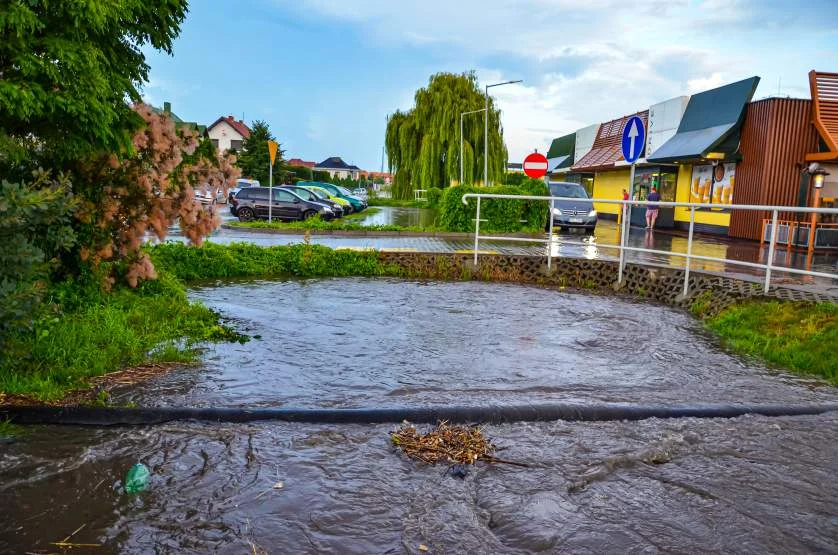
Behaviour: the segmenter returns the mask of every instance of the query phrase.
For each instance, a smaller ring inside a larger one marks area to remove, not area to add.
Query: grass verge
[[[830,303],[818,303],[763,301],[748,301],[731,307],[705,320],[706,326],[721,338],[726,347],[737,353],[755,357],[769,363],[800,374],[818,376],[838,386],[838,357],[835,353],[835,347],[838,343],[838,305]]]
[[[32,331],[9,338],[6,343],[6,351],[0,363],[0,392],[12,395],[26,395],[41,401],[55,400],[75,389],[88,387],[89,378],[148,362],[190,362],[197,358],[196,343],[203,341],[245,340],[231,329],[220,324],[218,315],[200,303],[189,302],[183,284],[161,271],[161,279],[145,283],[135,290],[121,288],[106,293],[89,284],[69,282],[53,287],[49,298],[60,312],[48,319],[38,322]]]

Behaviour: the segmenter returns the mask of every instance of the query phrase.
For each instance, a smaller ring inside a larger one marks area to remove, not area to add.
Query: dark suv
[[[553,226],[561,229],[570,228],[583,228],[590,233],[594,231],[598,221],[598,214],[594,208],[593,201],[589,199],[586,190],[580,185],[575,183],[555,182],[548,183],[551,196],[567,198],[570,200],[553,200],[549,217],[553,218]]]
[[[332,209],[336,218],[341,218],[344,214],[343,207],[337,203],[314,192],[305,188],[292,185],[282,185],[284,189],[289,190],[301,198],[309,201],[324,204]]]
[[[273,201],[271,211],[272,217],[281,220],[304,220],[319,214],[322,219],[330,220],[334,217],[334,212],[325,204],[304,200],[286,188],[273,187]],[[236,206],[236,214],[241,221],[250,221],[254,219],[267,219],[269,212],[268,207],[269,187],[252,187],[240,190],[233,200]]]

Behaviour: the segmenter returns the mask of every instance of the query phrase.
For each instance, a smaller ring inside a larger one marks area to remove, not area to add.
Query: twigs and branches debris
[[[461,464],[474,464],[479,460],[490,463],[499,463],[525,467],[529,465],[498,459],[492,455],[496,448],[484,434],[481,426],[452,426],[443,420],[427,434],[420,434],[414,426],[406,423],[396,431],[391,432],[391,439],[394,445],[409,457],[430,464],[444,463]]]

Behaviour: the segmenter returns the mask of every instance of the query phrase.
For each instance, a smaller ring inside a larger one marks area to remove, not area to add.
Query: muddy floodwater
[[[432,467],[403,458],[388,442],[393,425],[213,424],[183,423],[131,428],[34,427],[10,443],[0,443],[0,553],[59,552],[51,542],[69,541],[100,546],[72,550],[78,553],[419,553],[420,544],[431,553],[812,553],[835,553],[838,540],[838,413],[819,416],[770,418],[648,420],[639,422],[506,424],[485,427],[503,459],[529,464],[529,468],[478,464],[461,480],[441,466]],[[190,292],[255,339],[245,344],[208,345],[202,366],[181,369],[117,394],[117,401],[149,406],[376,407],[574,402],[681,403],[803,403],[838,400],[837,389],[795,378],[727,354],[688,314],[664,307],[614,298],[503,284],[406,282],[394,280],[338,279],[204,284]],[[124,473],[138,460],[152,469],[150,488],[134,497],[120,492]]]

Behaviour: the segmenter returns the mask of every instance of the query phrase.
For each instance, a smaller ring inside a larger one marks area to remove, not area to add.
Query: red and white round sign
[[[539,153],[535,152],[524,158],[523,167],[524,172],[528,177],[536,179],[544,177],[546,175],[548,167],[548,162],[546,157]]]

